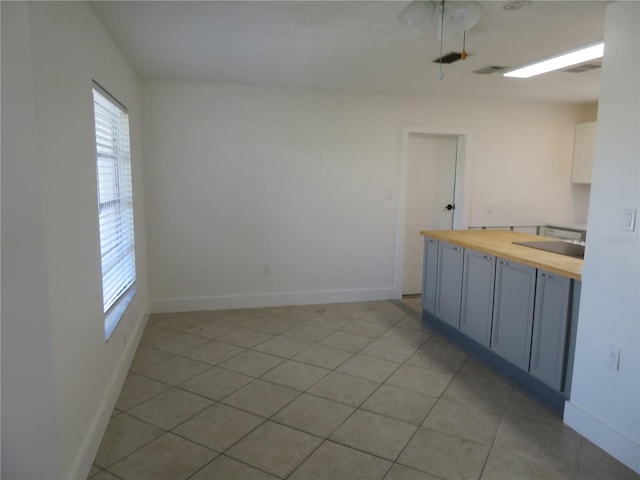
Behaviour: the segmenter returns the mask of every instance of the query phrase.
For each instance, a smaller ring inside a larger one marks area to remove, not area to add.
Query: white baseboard
[[[299,292],[291,292],[267,294],[252,294],[169,298],[156,298],[151,301],[151,313],[196,311],[285,306],[294,305],[304,305],[369,301],[396,299],[401,298],[401,294],[394,288],[378,288],[374,289],[325,291]]]
[[[611,427],[600,420],[569,401],[565,403],[564,415],[563,422],[572,428],[635,472],[640,474],[640,444],[632,439],[611,428]]]
[[[95,416],[88,430],[87,434],[70,472],[66,478],[72,479],[85,480],[89,473],[103,436],[111,417],[112,412],[120,393],[147,322],[149,314],[146,307],[137,320],[135,330],[122,355],[114,372],[106,393],[99,405]]]

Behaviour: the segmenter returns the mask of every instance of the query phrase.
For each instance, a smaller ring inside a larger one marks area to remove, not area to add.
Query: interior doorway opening
[[[400,209],[398,233],[398,245],[400,252],[396,268],[398,297],[403,298],[414,298],[420,295],[422,278],[423,237],[419,234],[420,230],[445,230],[466,228],[468,207],[466,200],[468,162],[469,136],[468,132],[424,127],[408,127],[403,129],[401,160],[401,177],[399,191],[403,200]]]

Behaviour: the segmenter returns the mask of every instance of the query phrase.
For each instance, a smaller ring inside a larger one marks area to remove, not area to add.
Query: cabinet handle
[[[500,263],[501,265],[508,266],[509,264],[508,262],[504,261],[501,260]]]
[[[554,277],[551,275],[549,275],[544,273],[542,274],[543,278],[549,279],[553,279]]]
[[[459,247],[454,247],[454,250],[458,252],[462,251],[461,250],[461,248]]]
[[[493,257],[489,256],[484,256],[484,259],[488,261],[492,261],[493,259]]]

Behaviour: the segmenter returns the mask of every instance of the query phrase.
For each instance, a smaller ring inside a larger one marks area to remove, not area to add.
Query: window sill
[[[117,302],[104,317],[105,331],[105,340],[108,341],[112,335],[121,319],[125,315],[126,310],[136,294],[135,283]]]

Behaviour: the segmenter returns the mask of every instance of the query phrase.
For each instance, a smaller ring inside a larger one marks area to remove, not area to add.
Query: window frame
[[[136,294],[137,271],[135,257],[135,227],[133,195],[133,172],[130,148],[130,128],[127,108],[99,84],[94,79],[91,92],[93,109],[93,132],[96,175],[96,188],[98,231],[100,258],[100,271],[102,308],[104,315],[105,340],[109,340]],[[119,110],[120,116],[114,123],[114,129],[110,132],[113,145],[112,164],[107,166],[109,172],[100,174],[104,168],[105,154],[99,150],[98,126],[99,120],[99,107]],[[105,270],[105,258],[116,256],[113,251],[124,246],[124,252],[118,262],[121,266]],[[111,228],[103,237],[105,232],[103,224],[104,212],[111,209],[118,219],[110,224]],[[103,252],[106,237],[112,236],[118,239],[125,236],[124,244],[118,240]],[[105,299],[105,285],[118,287],[107,303]],[[123,280],[120,284],[104,281],[114,273]],[[100,189],[103,184],[111,184],[113,191]],[[110,104],[106,105],[97,97],[96,93]],[[112,178],[103,178],[108,174]],[[100,200],[109,197],[107,201]],[[123,165],[126,170],[122,171]]]

